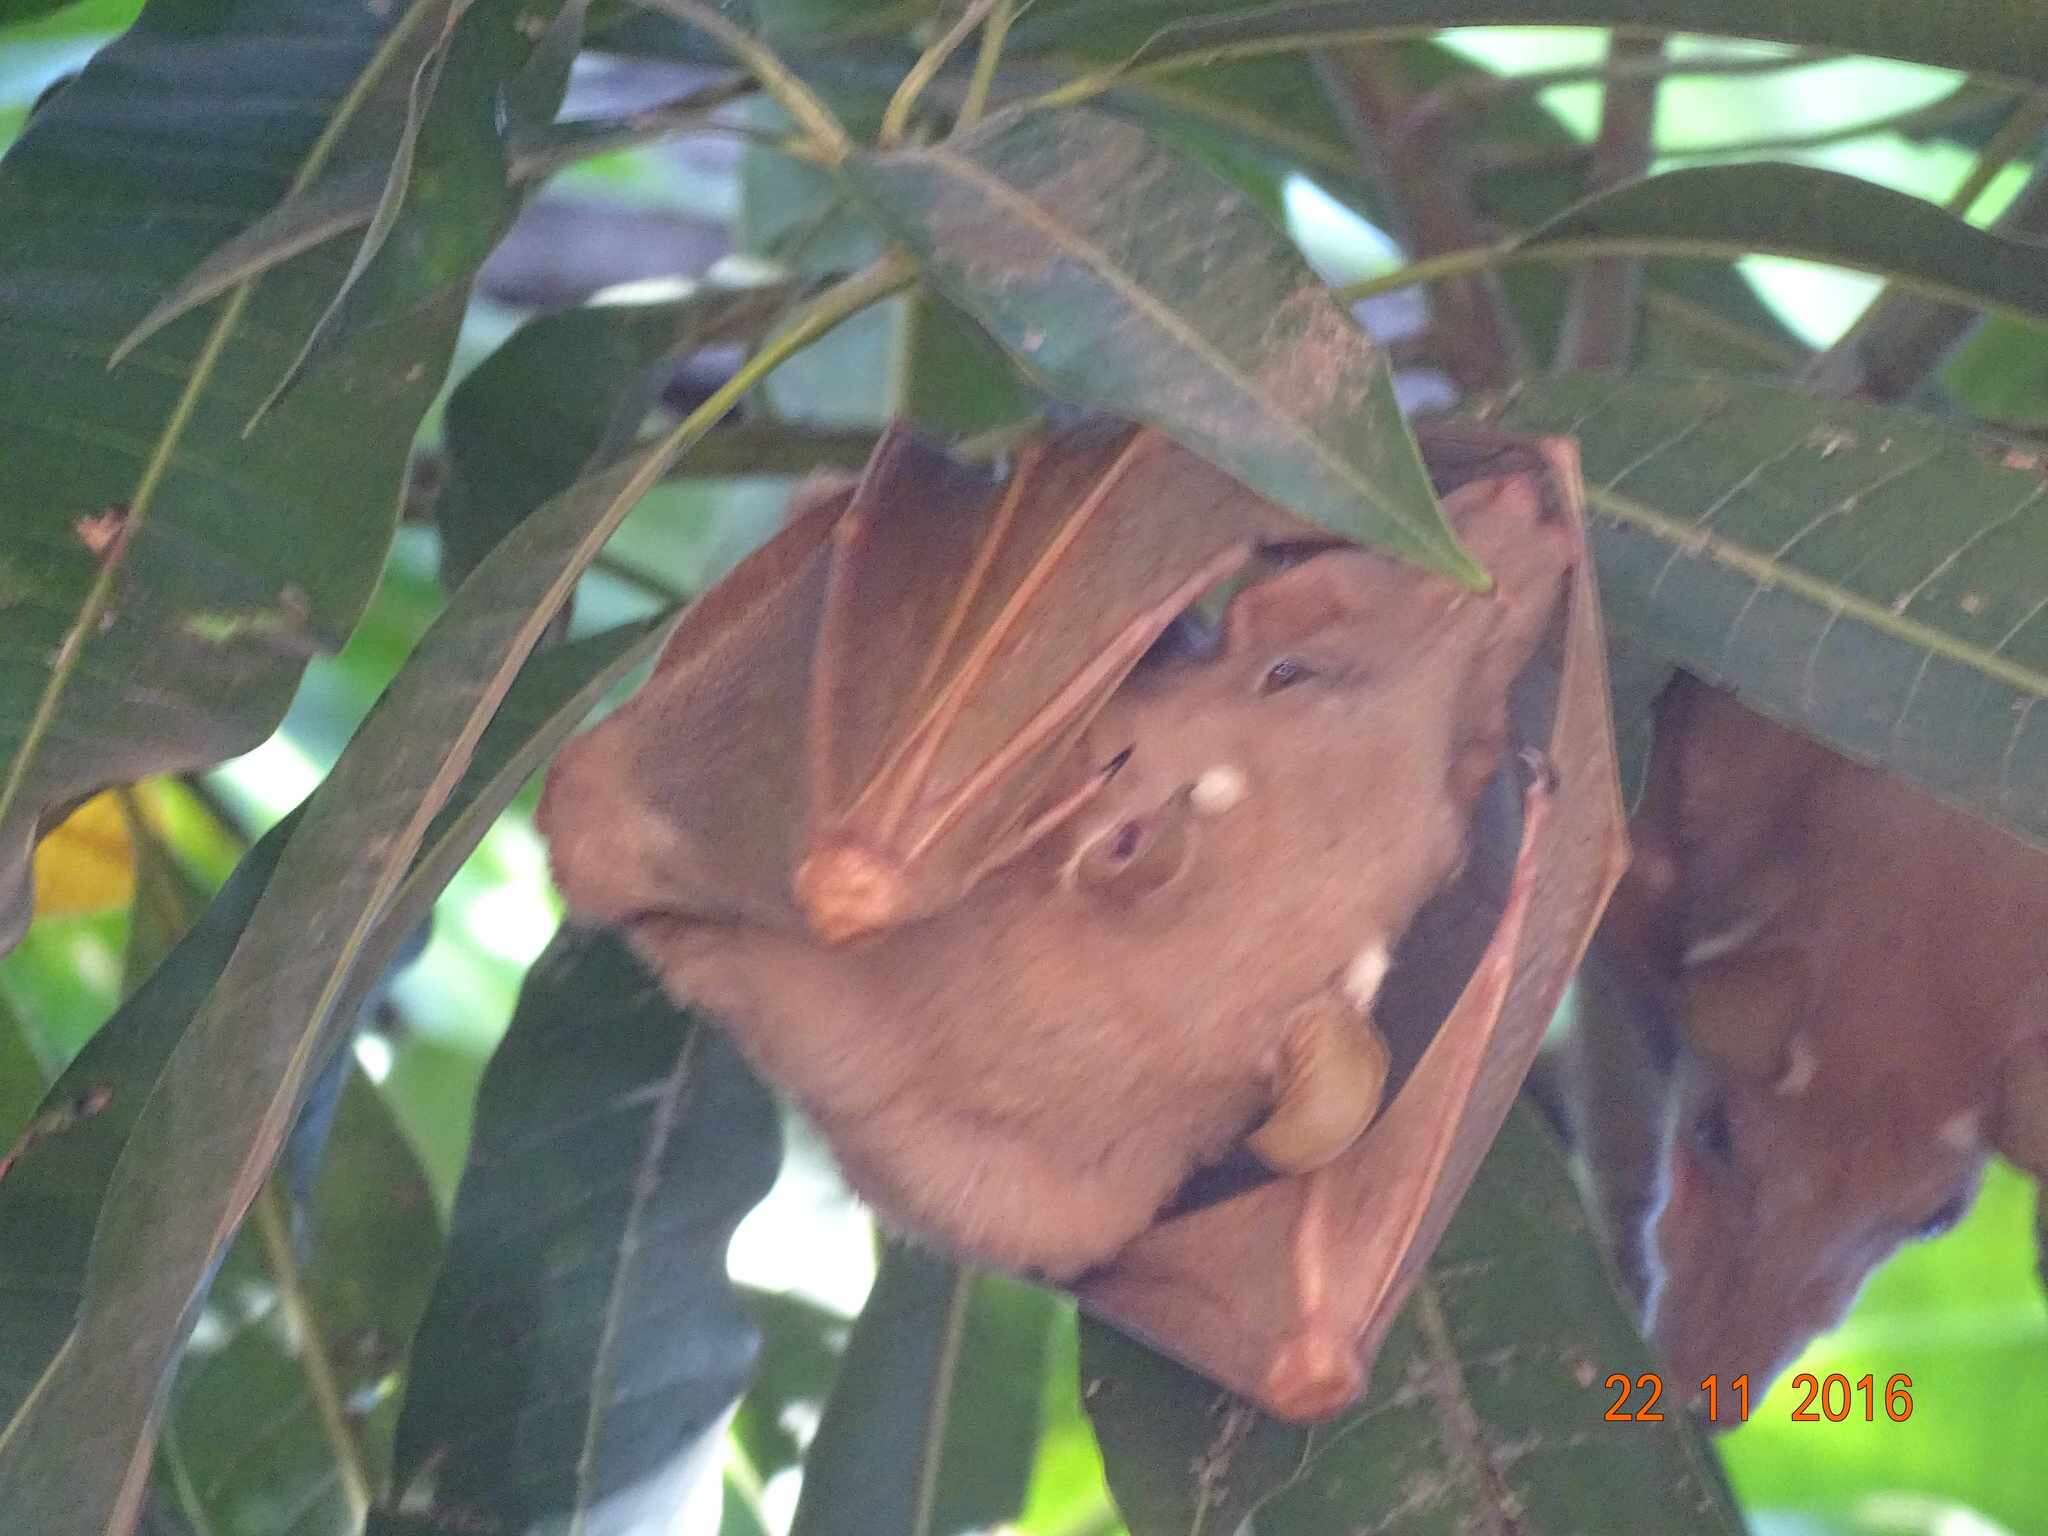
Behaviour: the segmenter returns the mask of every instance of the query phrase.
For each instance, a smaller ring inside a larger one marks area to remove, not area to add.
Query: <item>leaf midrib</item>
[[[1234,362],[1141,287],[1120,280],[1121,270],[1102,247],[1070,226],[1051,219],[1021,191],[945,144],[904,155],[903,159],[922,158],[939,163],[1032,226],[1056,246],[1065,245],[1166,334],[1202,360],[1309,449],[1310,454],[1408,536],[1421,549],[1436,554],[1436,542],[1404,512],[1379,496],[1373,488],[1298,419],[1273,405]]]

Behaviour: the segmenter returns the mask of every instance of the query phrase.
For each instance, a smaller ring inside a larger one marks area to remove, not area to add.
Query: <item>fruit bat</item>
[[[1259,496],[1155,431],[1095,418],[1042,433],[995,470],[955,462],[901,427],[888,431],[857,483],[813,485],[778,535],[687,611],[641,692],[558,757],[538,814],[571,913],[622,927],[674,996],[705,1008],[822,1129],[852,1184],[888,1223],[954,1254],[1069,1286],[1090,1307],[1283,1414],[1332,1413],[1363,1389],[1364,1362],[1493,1134],[1619,866],[1619,811],[1573,461],[1565,445],[1444,434],[1433,454],[1451,525],[1496,581],[1485,595],[1359,549]]]
[[[1630,828],[1636,856],[1603,920],[1587,964],[1604,984],[1581,990],[1578,1027],[1609,1048],[1633,1033],[1666,1071],[1657,1200],[1621,1199],[1646,1226],[1650,1329],[1681,1383],[1748,1373],[1758,1393],[1813,1337],[1839,1320],[1870,1271],[1903,1242],[1947,1229],[1965,1212],[1990,1149],[2039,1176],[2048,1170],[2048,854],[1745,709],[1733,696],[1682,675],[1660,698],[1646,789]]]

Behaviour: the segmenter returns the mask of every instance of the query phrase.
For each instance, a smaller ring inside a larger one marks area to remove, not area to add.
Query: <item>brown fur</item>
[[[1637,852],[1594,945],[1611,985],[1603,1005],[1641,1035],[1674,1026],[1681,1047],[1670,1087],[1663,1207],[1654,1224],[1652,1329],[1680,1382],[1747,1372],[1759,1391],[1813,1336],[1841,1318],[1870,1270],[1906,1240],[1952,1223],[1973,1195],[1987,1151],[1967,1130],[1992,1130],[2013,1054],[2048,1027],[2048,856],[1875,770],[1853,764],[1687,677],[1662,700],[1649,784],[1631,832]]]
[[[1033,814],[1128,753],[1101,790],[1016,857],[927,913],[834,945],[795,925],[664,893],[656,850],[693,844],[677,818],[720,814],[703,796],[730,777],[705,759],[689,693],[663,688],[663,678],[562,754],[540,811],[559,881],[573,910],[620,921],[675,995],[705,1006],[822,1127],[854,1184],[890,1222],[980,1261],[1068,1278],[1109,1257],[1143,1229],[1194,1167],[1217,1158],[1273,1108],[1290,1015],[1333,985],[1366,940],[1393,942],[1462,858],[1471,803],[1503,752],[1506,691],[1549,625],[1573,545],[1524,480],[1498,479],[1463,487],[1449,503],[1460,532],[1501,581],[1499,595],[1483,598],[1353,549],[1330,550],[1252,582],[1229,603],[1218,654],[1150,661],[1118,689],[1043,775]],[[1218,764],[1243,774],[1242,803],[1207,815],[1189,808],[1188,788]],[[789,866],[802,805],[791,803],[740,882]],[[1307,675],[1276,691],[1260,684],[1280,660],[1298,661]],[[802,624],[746,619],[747,633],[801,636]],[[1138,872],[1125,882],[1113,867],[1124,825]],[[1241,490],[1247,530],[1279,521]],[[787,674],[780,658],[738,654],[732,664]],[[802,710],[800,696],[769,697],[786,719]],[[1113,599],[1081,579],[1074,601]],[[1000,670],[976,686],[1003,689]]]

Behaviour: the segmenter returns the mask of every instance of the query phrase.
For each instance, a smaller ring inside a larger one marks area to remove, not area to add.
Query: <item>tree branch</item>
[[[1584,194],[1588,196],[1645,175],[1652,159],[1654,126],[1665,44],[1664,35],[1615,31],[1610,37],[1608,55],[1609,74],[1603,96],[1602,116]],[[1639,258],[1611,257],[1588,261],[1574,268],[1555,363],[1559,370],[1625,366],[1632,358],[1642,301],[1643,263]]]
[[[1416,94],[1400,80],[1385,46],[1363,46],[1321,51],[1315,64],[1365,171],[1385,192],[1392,235],[1413,260],[1485,244],[1489,237],[1470,201],[1470,174],[1463,163],[1454,118],[1440,113],[1412,132],[1395,131],[1408,118]],[[1504,388],[1522,370],[1525,350],[1496,273],[1482,272],[1438,282],[1430,286],[1431,334],[1438,344],[1436,359],[1462,392]]]

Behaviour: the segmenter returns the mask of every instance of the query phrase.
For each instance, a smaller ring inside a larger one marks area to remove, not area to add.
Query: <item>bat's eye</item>
[[[1967,1209],[1969,1201],[1967,1193],[1959,1193],[1944,1202],[1915,1227],[1912,1234],[1915,1240],[1928,1240],[1942,1235],[1954,1228],[1961,1220]]]
[[[1734,1137],[1726,1097],[1716,1093],[1694,1119],[1691,1129],[1691,1138],[1694,1146],[1701,1155],[1718,1165],[1727,1166],[1734,1161]]]
[[[1272,664],[1261,678],[1258,691],[1266,695],[1273,694],[1316,676],[1313,670],[1297,658],[1283,657]]]

